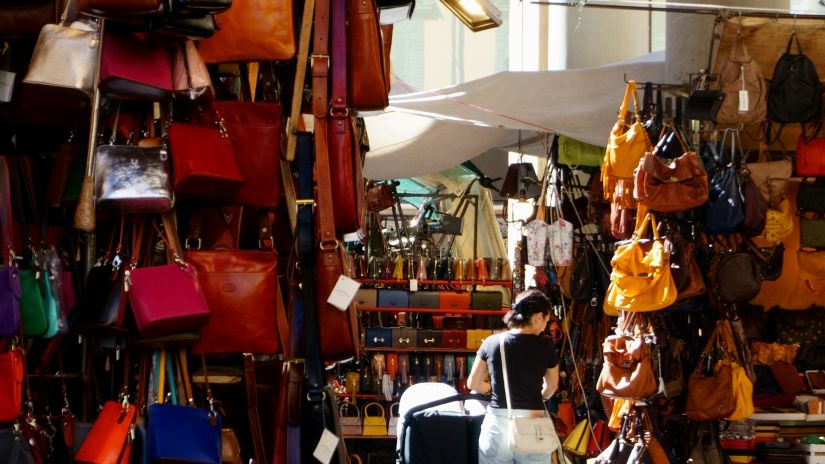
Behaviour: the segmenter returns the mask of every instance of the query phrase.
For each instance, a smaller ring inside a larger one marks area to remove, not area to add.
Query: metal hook
[[[794,14],[793,16],[792,31],[794,33],[796,33],[797,15],[798,14]]]

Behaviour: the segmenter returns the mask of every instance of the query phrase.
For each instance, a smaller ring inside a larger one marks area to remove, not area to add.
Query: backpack
[[[822,100],[822,87],[814,63],[804,54],[796,33],[792,33],[787,45],[785,53],[780,57],[775,66],[773,75],[768,92],[768,120],[781,124],[775,137],[771,137],[770,123],[768,124],[766,135],[768,145],[778,140],[784,124],[795,123],[803,124],[803,136],[804,134],[804,123],[817,122],[821,126]],[[798,54],[791,54],[791,46],[795,39],[797,46]]]
[[[720,68],[719,75],[720,89],[726,94],[716,119],[718,123],[735,125],[741,123],[745,124],[760,123],[766,118],[766,84],[758,65],[750,56],[741,38],[738,34],[728,56]],[[748,93],[747,106],[747,111],[739,112],[740,98],[740,93],[743,89]],[[741,43],[742,55],[737,55],[736,50]]]

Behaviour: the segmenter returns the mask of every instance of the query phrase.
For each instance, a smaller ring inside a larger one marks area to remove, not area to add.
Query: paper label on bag
[[[356,293],[360,287],[360,283],[346,276],[341,275],[327,300],[328,303],[342,311],[346,311],[350,305]]]
[[[0,70],[0,102],[11,102],[14,87],[15,77],[15,73],[7,71]]]
[[[324,464],[329,464],[337,448],[340,438],[325,428],[315,449],[313,452],[313,456]]]
[[[409,290],[412,292],[417,292],[418,290],[418,280],[416,279],[410,279],[409,284]]]
[[[738,113],[747,113],[749,109],[749,96],[747,90],[740,90],[738,93]]]

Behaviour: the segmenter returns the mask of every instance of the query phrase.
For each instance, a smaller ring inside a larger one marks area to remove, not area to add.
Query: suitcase
[[[417,343],[419,348],[438,348],[442,347],[442,331],[438,330],[419,330],[417,336]]]
[[[478,443],[484,415],[469,415],[453,411],[427,410],[438,406],[453,402],[473,399],[487,401],[487,397],[477,394],[455,395],[413,407],[405,413],[399,439],[399,463],[404,464],[474,464],[478,462]]]
[[[395,290],[379,289],[377,298],[379,307],[398,308],[408,308],[409,300],[409,293],[405,290]]]
[[[377,306],[377,290],[372,288],[360,288],[356,293],[354,300],[355,304],[360,307],[373,307]]]
[[[388,347],[392,346],[392,329],[388,328],[366,328],[365,343],[367,347]]]
[[[471,309],[498,310],[502,310],[502,294],[498,291],[474,291],[471,295],[471,301],[470,303]]]
[[[417,291],[409,294],[409,307],[412,308],[433,308],[431,309],[439,308],[440,301],[439,300],[439,291]]]
[[[467,332],[464,330],[455,329],[453,330],[447,330],[443,331],[442,336],[443,346],[447,348],[465,348],[467,345]]]
[[[417,330],[413,328],[401,327],[396,328],[392,328],[392,347],[413,347],[417,346]]]
[[[470,310],[470,293],[465,291],[441,291],[439,297],[439,308],[443,309],[462,310]]]

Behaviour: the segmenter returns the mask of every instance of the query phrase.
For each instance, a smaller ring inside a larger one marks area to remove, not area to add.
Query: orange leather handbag
[[[200,42],[199,49],[205,63],[245,62],[250,61],[279,61],[292,59],[296,53],[293,19],[292,0],[233,0],[231,8],[215,17],[218,28],[213,37]]]
[[[707,202],[709,190],[708,176],[698,155],[694,152],[688,151],[668,164],[660,157],[648,152],[642,159],[636,172],[634,187],[634,196],[639,202],[644,204],[651,210],[663,212],[673,212],[682,211],[697,207]]]
[[[7,423],[15,421],[21,413],[22,405],[22,390],[24,375],[24,358],[22,350],[15,348],[6,353],[0,354],[0,394],[0,423]]]
[[[130,434],[130,428],[134,424],[137,408],[133,405],[126,402],[109,401],[105,403],[98,417],[95,421],[85,440],[75,456],[75,462],[86,464],[119,464],[128,462],[128,449],[131,443]]]

